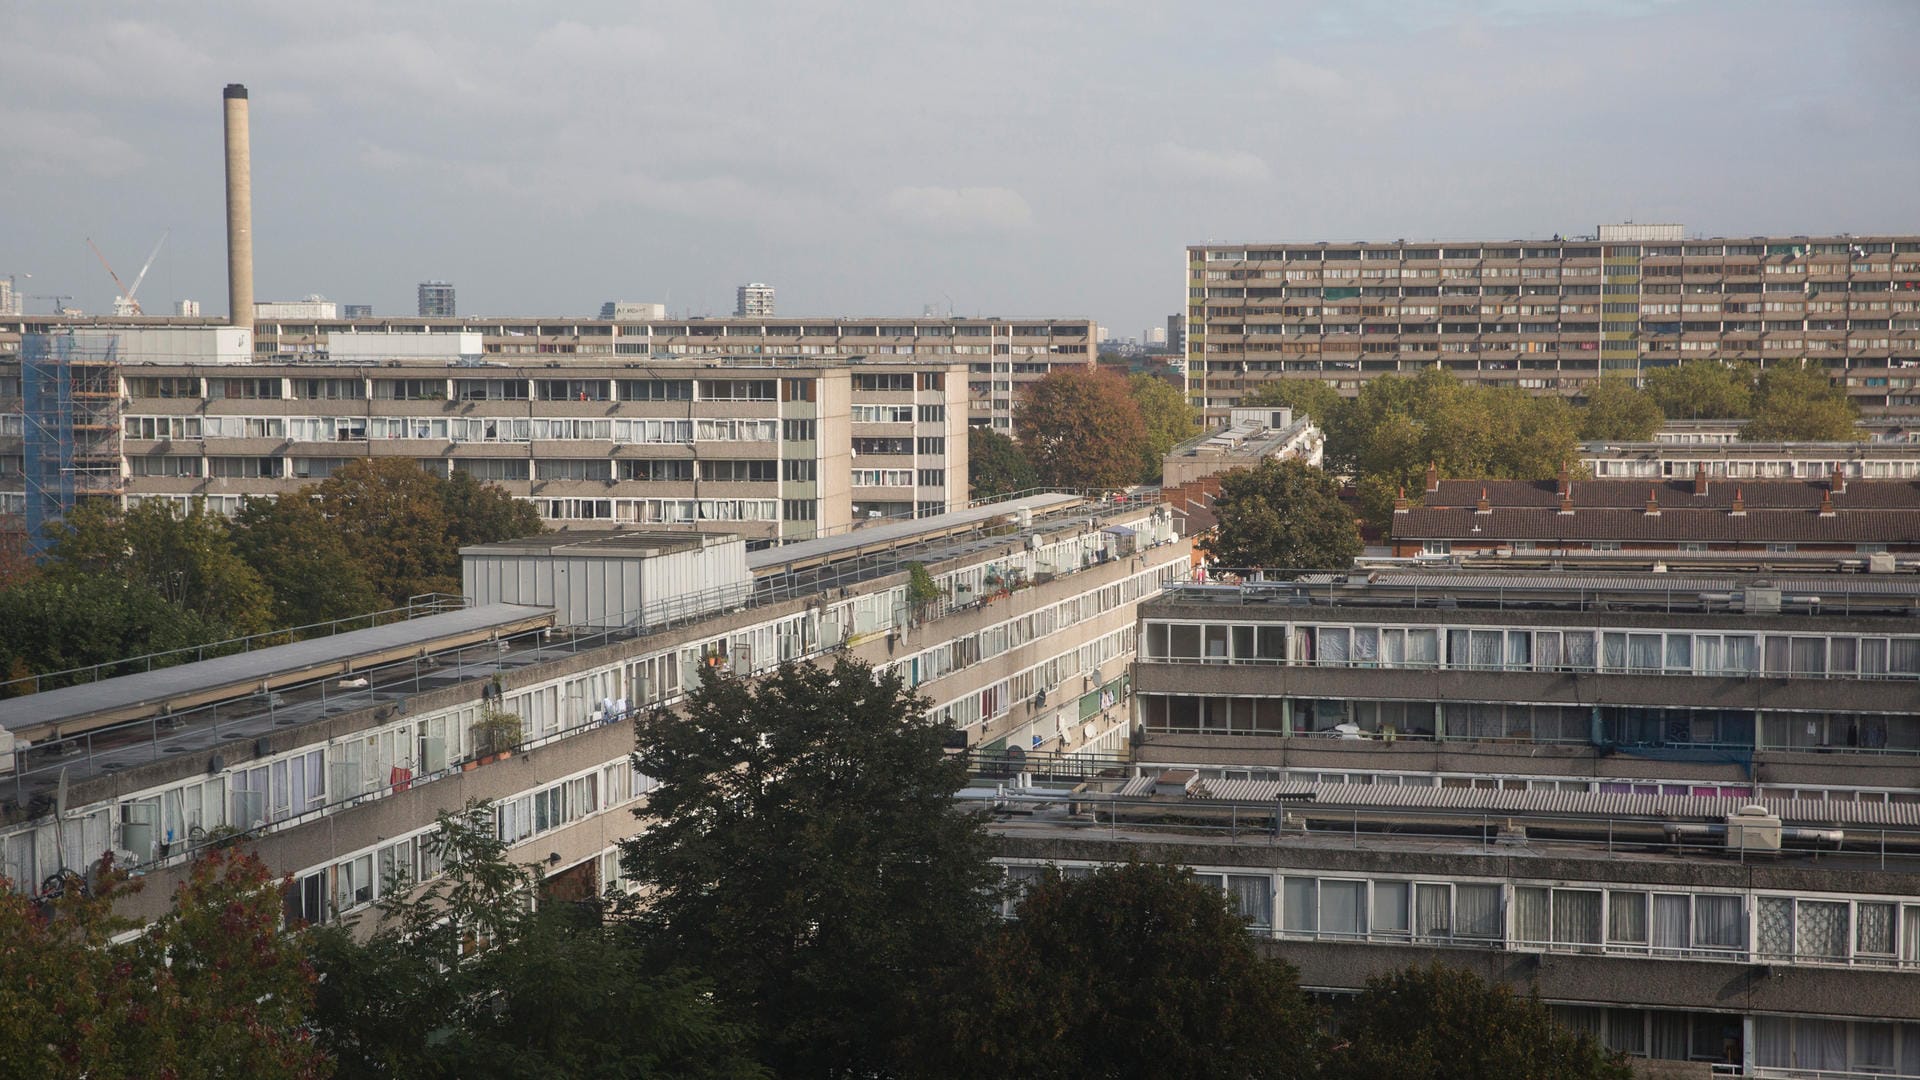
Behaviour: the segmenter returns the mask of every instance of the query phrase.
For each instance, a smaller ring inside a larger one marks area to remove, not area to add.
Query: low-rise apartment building
[[[77,498],[105,497],[126,503],[198,500],[229,514],[248,496],[277,496],[321,480],[351,460],[408,457],[440,476],[461,470],[529,502],[556,528],[717,526],[766,540],[831,534],[872,519],[942,514],[967,503],[967,387],[964,367],[948,362],[887,363],[845,358],[681,358],[546,365],[424,358],[288,363],[154,363],[96,348],[60,351],[59,335],[35,335],[13,382],[16,413],[0,416],[0,511],[24,512],[31,526],[58,516]]]
[[[706,668],[749,674],[839,651],[898,672],[974,747],[1110,759],[1124,751],[1131,717],[1128,674],[1138,601],[1185,572],[1190,552],[1163,508],[1039,496],[747,553],[741,539],[654,533],[488,546],[468,552],[467,581],[478,602],[412,620],[0,701],[0,727],[17,740],[0,760],[0,850],[5,876],[27,892],[111,849],[151,880],[133,913],[150,915],[164,905],[193,848],[231,834],[245,835],[275,871],[293,876],[289,917],[323,921],[371,904],[394,868],[420,878],[436,870],[420,840],[441,813],[479,797],[494,801],[497,834],[568,887],[597,892],[618,879],[614,845],[638,827],[631,813],[651,784],[628,766],[634,731],[622,718],[678,702]],[[524,738],[502,757],[479,729],[488,709],[519,716]],[[938,600],[908,602],[909,563],[922,563],[940,590]]]

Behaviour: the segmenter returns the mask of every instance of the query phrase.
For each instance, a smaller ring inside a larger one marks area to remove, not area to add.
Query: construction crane
[[[28,294],[21,299],[40,299],[53,301],[53,309],[52,314],[59,315],[65,306],[65,302],[74,298],[70,295],[52,294]]]
[[[123,283],[99,248],[88,238],[87,242],[108,272],[120,292],[120,298],[114,302],[114,314],[119,316],[144,314],[135,295],[170,232],[165,231],[130,287]]]

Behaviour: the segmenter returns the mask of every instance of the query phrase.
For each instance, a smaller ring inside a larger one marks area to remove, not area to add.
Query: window
[[[247,479],[278,478],[284,476],[284,459],[273,457],[212,457],[207,460],[208,475],[215,478]]]
[[[914,379],[911,373],[862,373],[854,373],[854,390],[859,391],[892,391],[911,392],[914,388]]]
[[[759,380],[737,379],[700,380],[699,387],[699,399],[705,401],[777,401],[777,381],[771,379]]]
[[[162,398],[167,399],[196,398],[200,397],[200,380],[195,377],[145,376],[130,376],[125,379],[127,395],[134,398]],[[17,381],[9,393],[0,396],[20,396]]]
[[[612,479],[613,462],[606,459],[544,459],[535,462],[534,477],[540,480],[593,480],[604,481]]]
[[[810,522],[817,518],[816,501],[811,499],[791,500],[782,501],[782,520]]]
[[[508,400],[527,400],[529,396],[527,380],[519,379],[455,379],[456,399],[463,401]]]
[[[524,458],[482,458],[478,459],[454,459],[453,470],[464,472],[476,480],[485,481],[523,481],[529,479],[529,462]]]
[[[218,378],[209,380],[209,397],[213,399],[280,399],[282,384],[278,378]]]
[[[699,463],[701,480],[723,482],[774,482],[777,478],[777,462],[773,460],[704,460]]]
[[[416,401],[445,399],[447,391],[446,381],[441,379],[377,379],[372,382],[374,399]]]
[[[619,479],[626,481],[657,482],[691,482],[694,477],[694,462],[690,460],[649,459],[645,460],[619,460]]]
[[[856,405],[851,406],[851,420],[857,423],[911,423],[914,419],[914,407],[910,405]]]
[[[623,379],[618,381],[619,396],[622,401],[649,401],[692,400],[692,380],[634,379]]]
[[[817,463],[813,458],[805,459],[787,459],[782,462],[782,479],[788,482],[799,483],[809,483],[817,481]]]
[[[816,420],[798,420],[790,419],[781,421],[781,436],[784,441],[795,442],[814,441],[817,437]]]
[[[543,401],[603,402],[611,399],[609,380],[577,379],[542,379],[535,382],[536,396]]]

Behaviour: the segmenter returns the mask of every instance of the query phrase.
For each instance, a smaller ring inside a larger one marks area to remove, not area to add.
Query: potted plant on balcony
[[[906,590],[906,597],[916,619],[920,618],[945,595],[945,591],[935,580],[923,564],[918,562],[909,562],[907,566],[909,579]]]
[[[519,746],[523,738],[523,721],[519,715],[490,704],[484,708],[479,721],[470,729],[475,749],[475,765],[482,765],[511,756],[513,749]]]

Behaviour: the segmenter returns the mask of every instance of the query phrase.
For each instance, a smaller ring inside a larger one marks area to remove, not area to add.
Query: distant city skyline
[[[107,312],[115,290],[84,240],[130,261],[172,230],[140,294],[152,312],[224,295],[219,88],[230,81],[251,87],[257,296],[355,296],[385,313],[414,310],[416,283],[438,276],[459,282],[463,313],[591,315],[610,294],[658,298],[676,315],[728,314],[740,281],[777,281],[783,315],[916,314],[1087,317],[1111,327],[1153,326],[1185,298],[1178,262],[1186,245],[1226,239],[1294,241],[1576,234],[1606,220],[1681,221],[1702,235],[1920,232],[1908,181],[1920,163],[1920,97],[1905,46],[1920,25],[1920,4],[1873,2],[1817,7],[1775,2],[1238,3],[1211,8],[1200,36],[1187,9],[1163,3],[1033,5],[962,14],[945,5],[851,3],[833,19],[774,5],[750,19],[699,5],[639,15],[605,2],[566,10],[480,5],[450,25],[435,6],[348,0],[321,21],[298,9],[264,7],[235,20],[216,8],[14,4],[0,10],[0,205],[0,277],[20,273],[25,310],[48,311],[57,295],[90,312]],[[726,39],[739,76],[715,82],[690,42]]]

